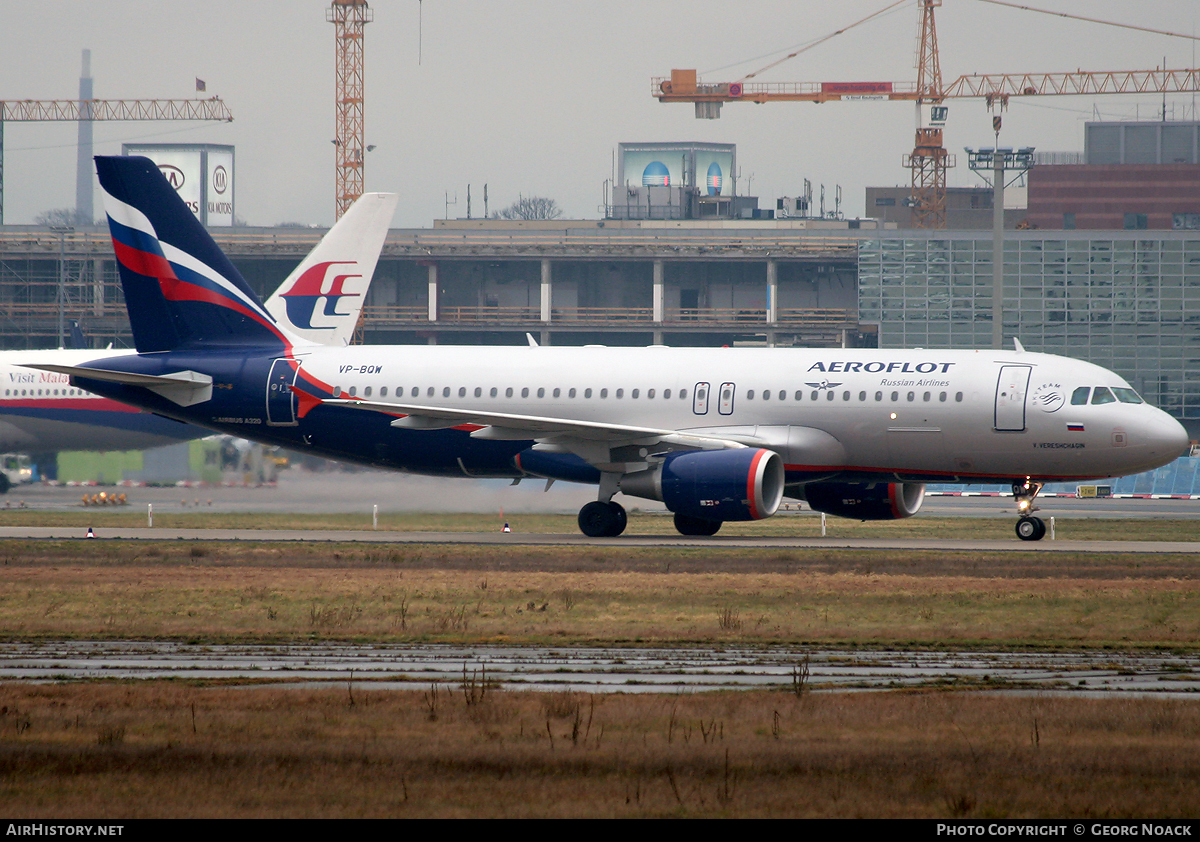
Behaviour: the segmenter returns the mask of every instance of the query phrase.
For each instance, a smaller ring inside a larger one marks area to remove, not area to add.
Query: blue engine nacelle
[[[667,455],[660,466],[623,477],[620,482],[621,491],[629,495],[662,501],[672,512],[709,521],[737,521],[763,519],[774,514],[782,501],[784,486],[784,465],[781,457],[773,451],[753,448],[738,448],[725,450],[681,452]]]
[[[906,518],[915,515],[923,502],[925,487],[923,483],[859,483],[817,482],[804,485],[802,491],[803,498],[813,510],[841,517],[863,520],[889,520]]]

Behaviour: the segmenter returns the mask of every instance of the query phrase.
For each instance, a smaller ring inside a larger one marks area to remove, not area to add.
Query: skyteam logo
[[[298,328],[318,330],[334,330],[335,324],[314,324],[314,319],[321,321],[319,317],[342,318],[350,314],[338,311],[338,301],[348,297],[361,297],[361,293],[345,291],[346,282],[352,279],[361,279],[363,274],[330,267],[359,267],[356,261],[329,261],[316,264],[304,272],[288,291],[281,293],[289,321]]]

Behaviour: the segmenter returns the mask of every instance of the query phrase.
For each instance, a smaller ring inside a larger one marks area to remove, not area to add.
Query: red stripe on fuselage
[[[0,399],[0,414],[6,408],[35,409],[51,409],[100,411],[111,412],[137,413],[143,411],[138,408],[124,404],[105,398],[41,398]]]

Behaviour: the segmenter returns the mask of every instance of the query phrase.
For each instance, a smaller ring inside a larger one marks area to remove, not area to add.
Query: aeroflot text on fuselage
[[[855,373],[859,372],[874,373],[881,372],[920,373],[931,373],[935,372],[948,373],[954,362],[924,362],[920,363],[902,362],[884,362],[880,361],[863,363],[855,361],[843,361],[827,363],[819,361],[810,366],[809,371],[818,371],[830,373]]]

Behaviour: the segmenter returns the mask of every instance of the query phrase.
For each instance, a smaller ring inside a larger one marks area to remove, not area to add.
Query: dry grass
[[[607,642],[950,646],[1126,646],[1192,648],[1200,639],[1199,558],[1192,556],[1030,557],[907,553],[889,556],[851,551],[602,550],[558,548],[401,547],[288,543],[108,542],[32,542],[0,541],[0,633],[11,638],[109,638],[211,640],[350,640],[537,643]]]
[[[472,697],[456,687],[396,692],[342,687],[312,690],[202,688],[155,683],[0,687],[0,811],[13,818],[270,817],[402,816],[407,817],[915,817],[1026,818],[1030,817],[1183,818],[1194,815],[1200,792],[1194,764],[1200,745],[1200,708],[1194,702],[1135,699],[1096,700],[939,693],[804,694],[754,692],[637,696],[490,692]]]

